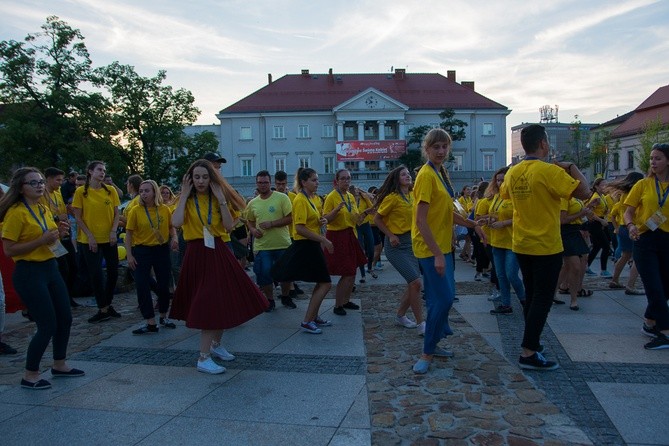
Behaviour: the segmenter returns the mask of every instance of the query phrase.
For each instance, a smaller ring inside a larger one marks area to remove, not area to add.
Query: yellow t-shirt
[[[126,230],[132,231],[132,246],[142,245],[143,246],[155,246],[169,242],[169,231],[171,224],[171,213],[167,205],[161,205],[157,207],[146,207],[138,204],[131,209],[128,215]],[[154,232],[154,228],[158,230],[163,242],[161,243]],[[147,210],[149,215],[147,217]]]
[[[654,214],[660,209],[659,203],[665,192],[669,187],[669,182],[658,182],[659,191],[659,195],[657,190],[655,176],[646,178],[637,182],[629,193],[624,202],[625,206],[631,206],[636,208],[634,222],[641,234],[649,230],[645,223]],[[665,218],[665,222],[657,229],[669,233],[669,196],[663,204],[661,211]]]
[[[624,227],[624,222],[623,217],[625,209],[624,202],[625,198],[627,197],[627,193],[622,193],[620,199],[616,202],[611,209],[610,213],[611,221],[615,221],[618,226],[623,225]]]
[[[113,187],[94,189],[89,187],[87,196],[84,196],[84,188],[83,186],[76,189],[71,206],[82,210],[82,218],[84,222],[93,235],[96,243],[109,243],[112,227],[114,220],[114,214],[120,204],[118,195],[116,191]],[[77,241],[84,244],[88,244],[88,237],[79,227],[78,232]]]
[[[49,209],[41,204],[31,205],[30,207],[35,215],[34,218],[23,202],[18,202],[10,207],[7,211],[3,222],[2,231],[2,238],[19,243],[29,242],[42,236],[44,232],[42,228],[46,226],[47,230],[56,229],[57,227],[52,214]],[[21,260],[41,262],[56,257],[47,245],[41,245],[30,252],[12,257],[15,262]]]
[[[592,196],[587,200],[586,205],[590,203],[594,199],[599,198],[599,203],[593,209],[594,214],[601,218],[607,218],[613,204],[613,200],[608,195],[604,195],[594,192]]]
[[[474,214],[476,219],[477,218],[488,215],[491,202],[488,198],[484,197],[476,201]],[[491,229],[488,225],[484,225],[482,229],[488,241],[490,241],[491,235]]]
[[[569,199],[562,199],[561,204],[560,211],[566,211],[566,215],[573,215],[579,213],[584,207],[584,203],[580,200],[573,197]],[[587,218],[584,216],[573,220],[566,224],[575,225],[580,225],[586,222]]]
[[[59,216],[59,218],[67,215],[67,210],[65,202],[63,200],[62,195],[59,189],[57,189],[52,192],[45,191],[44,196],[40,198],[40,203],[47,207],[51,212],[55,216]]]
[[[420,169],[416,179],[413,191],[414,204],[412,214],[412,243],[414,254],[417,258],[426,258],[434,256],[416,225],[416,212],[418,204],[422,202],[429,204],[427,219],[427,223],[436,242],[443,254],[450,253],[453,229],[453,200],[436,171],[431,167],[427,165]]]
[[[188,241],[204,238],[204,234],[203,229],[205,225],[208,226],[209,232],[215,237],[220,237],[224,241],[229,241],[230,237],[223,225],[218,201],[215,196],[206,194],[197,194],[197,202],[199,206],[199,214],[194,196],[188,196],[184,214],[184,222],[182,227],[184,240]],[[209,224],[208,217],[210,204],[211,202],[211,220]],[[227,234],[227,240],[224,238]],[[232,215],[233,219],[236,215]]]
[[[359,214],[362,214],[364,211],[373,207],[373,205],[367,198],[361,197],[356,198],[356,203],[358,210]],[[367,223],[371,223],[373,221],[374,213],[368,213],[362,221],[361,224]]]
[[[123,211],[122,215],[127,218],[129,214],[130,211],[135,207],[139,205],[139,195],[136,195],[135,197],[130,200],[130,201],[123,210]]]
[[[458,201],[463,207],[467,212],[467,213],[471,213],[472,210],[474,205],[471,197],[459,196]]]
[[[559,253],[563,251],[559,221],[561,198],[570,198],[573,192],[579,186],[579,181],[574,179],[563,169],[555,165],[539,160],[525,160],[510,168],[501,187],[500,196],[506,199],[511,199],[514,209],[513,224],[513,241],[512,250],[516,253],[534,255],[549,255]]]
[[[293,222],[294,226],[300,224],[305,226],[309,230],[316,234],[320,234],[320,220],[321,216],[320,203],[321,200],[317,197],[308,198],[304,193],[298,193],[293,202],[292,212]],[[295,230],[294,240],[305,240],[307,238],[300,235]]]
[[[286,249],[291,244],[289,228],[291,225],[270,228],[264,231],[259,227],[260,223],[282,219],[292,213],[292,206],[289,197],[285,194],[278,192],[273,192],[265,199],[258,196],[250,201],[246,209],[247,220],[254,222],[256,228],[263,232],[263,236],[259,238],[255,238],[253,246],[255,252],[266,250]]]
[[[349,228],[356,228],[356,222],[359,214],[355,199],[351,193],[341,194],[336,189],[327,194],[323,208],[323,213],[328,214],[343,201],[345,204],[332,221],[328,223],[327,228],[330,231],[334,231],[343,230]]]
[[[404,196],[396,192],[387,195],[379,205],[377,212],[386,226],[393,234],[398,235],[411,231],[412,221],[413,198],[412,193]]]
[[[505,221],[513,218],[513,204],[511,200],[507,199],[502,199],[499,194],[493,196],[489,207],[488,214],[494,217],[499,221]],[[490,245],[497,248],[512,249],[513,225],[509,225],[498,229],[494,229],[490,228]]]

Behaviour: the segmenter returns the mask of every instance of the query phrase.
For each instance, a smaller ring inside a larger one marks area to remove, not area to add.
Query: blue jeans
[[[360,243],[361,247],[367,258],[367,269],[371,271],[373,266],[374,250],[374,245],[375,247],[373,232],[370,223],[367,222],[357,227],[357,231],[358,239]],[[360,266],[361,277],[365,278],[365,269],[364,265]]]
[[[261,287],[272,284],[274,283],[271,273],[271,269],[274,264],[284,253],[286,249],[277,249],[273,250],[261,250],[254,254],[254,258],[253,269],[256,276],[256,282],[259,287]]]
[[[669,296],[669,233],[657,229],[656,231],[648,231],[642,234],[634,244],[633,257],[645,289],[648,303],[645,315],[647,319],[655,320],[657,330],[669,330],[669,309],[667,303]]]
[[[448,315],[453,303],[455,292],[455,284],[454,275],[453,258],[449,253],[445,253],[445,271],[443,276],[439,275],[434,266],[434,257],[420,258],[418,260],[422,271],[423,277],[427,314],[424,341],[423,353],[429,355],[433,354],[438,342],[444,337],[452,334],[448,321]]]
[[[492,247],[493,261],[494,261],[501,298],[501,304],[505,306],[510,306],[510,288],[512,285],[521,303],[525,301],[525,288],[519,274],[520,269],[516,255],[511,250],[502,248]]]

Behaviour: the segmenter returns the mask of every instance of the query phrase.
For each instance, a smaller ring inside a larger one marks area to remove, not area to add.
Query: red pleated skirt
[[[347,229],[338,231],[332,231],[328,230],[326,233],[326,238],[331,241],[334,246],[334,251],[331,255],[326,249],[324,252],[329,274],[339,276],[355,276],[358,267],[367,263],[366,257],[360,246],[360,244],[354,233],[352,227]]]
[[[1,271],[5,294],[5,304],[6,306],[5,313],[13,313],[22,310],[26,308],[14,288],[12,278],[15,267],[14,260],[4,254],[2,243],[0,243],[0,271]]]
[[[263,313],[270,303],[242,268],[230,250],[220,238],[215,238],[215,249],[206,248],[202,239],[193,240],[188,242],[178,282],[175,290],[170,317],[174,319],[186,321],[186,326],[193,329],[214,330],[229,329],[240,325]]]

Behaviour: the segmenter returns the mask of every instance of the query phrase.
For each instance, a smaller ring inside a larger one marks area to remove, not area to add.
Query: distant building
[[[551,156],[561,160],[570,160],[579,164],[589,156],[589,130],[598,125],[591,123],[580,123],[577,129],[576,124],[570,123],[548,122],[541,122],[540,124],[545,127],[551,149]],[[511,128],[512,162],[515,163],[521,160],[525,154],[520,141],[520,134],[523,129],[533,123],[522,123]],[[577,130],[580,132],[579,138],[575,137]]]
[[[217,113],[220,125],[188,127],[185,132],[192,134],[206,130],[213,131],[220,140],[219,152],[229,161],[220,168],[224,176],[246,196],[254,189],[255,172],[266,168],[271,174],[281,169],[292,175],[300,166],[315,168],[321,179],[321,192],[327,192],[337,169],[346,167],[351,170],[354,184],[365,188],[371,185],[379,186],[388,172],[398,164],[397,158],[405,151],[407,131],[415,126],[429,125],[435,127],[441,122],[439,114],[449,107],[455,111],[455,117],[467,123],[465,140],[455,142],[453,148],[454,161],[449,165],[456,188],[487,178],[499,167],[506,164],[506,116],[511,112],[508,108],[476,92],[473,82],[456,83],[456,71],[448,71],[446,78],[438,73],[409,73],[400,68],[388,73],[362,74],[311,73],[307,70],[284,76],[275,81],[268,75],[269,84]]]

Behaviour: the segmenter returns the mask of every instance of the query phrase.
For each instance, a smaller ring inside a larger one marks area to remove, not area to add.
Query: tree
[[[106,101],[98,94],[89,94],[84,89],[91,73],[91,61],[80,31],[72,28],[57,17],[49,16],[40,33],[30,34],[21,43],[13,40],[0,42],[0,101],[6,105],[2,110],[0,134],[0,146],[4,155],[0,159],[0,169],[5,172],[18,165],[33,165],[39,167],[53,165],[70,167],[80,165],[82,160],[90,159],[92,151],[106,152],[111,148],[104,132],[90,126],[99,120]]]
[[[643,126],[643,133],[640,138],[640,149],[637,154],[636,157],[639,169],[644,173],[648,172],[650,168],[650,154],[653,144],[661,142],[665,139],[669,130],[669,126],[663,124],[660,115],[655,119],[645,122]]]
[[[565,159],[574,162],[580,170],[589,167],[591,161],[591,157],[587,150],[587,143],[585,139],[586,133],[582,129],[581,122],[578,118],[578,115],[574,115],[574,119],[571,123],[569,144],[571,145],[571,150],[564,154]]]
[[[177,186],[181,184],[182,177],[185,173],[192,162],[198,159],[202,159],[207,152],[217,152],[219,142],[215,134],[209,131],[206,131],[190,136],[183,135],[183,141],[180,149],[176,150],[174,161],[171,164],[171,180],[166,181],[173,186]]]
[[[594,167],[594,172],[595,177],[600,176],[604,178],[607,178],[608,171],[611,157],[612,154],[619,151],[619,142],[617,139],[615,145],[611,148],[611,132],[606,130],[602,130],[591,133],[590,151],[589,156],[589,161]]]
[[[201,111],[193,105],[195,100],[190,91],[183,89],[174,90],[171,86],[162,85],[166,78],[166,71],[160,70],[155,77],[143,77],[136,73],[134,67],[115,62],[107,66],[95,70],[95,84],[106,89],[110,96],[110,108],[119,133],[115,139],[132,173],[139,173],[158,182],[163,182],[171,179],[172,169],[168,154],[176,148],[183,147],[184,141],[183,128],[195,121]]]
[[[448,132],[454,141],[464,140],[466,137],[466,132],[465,128],[469,125],[465,121],[455,118],[455,112],[452,108],[448,108],[439,114],[439,115],[442,120],[440,127]]]

